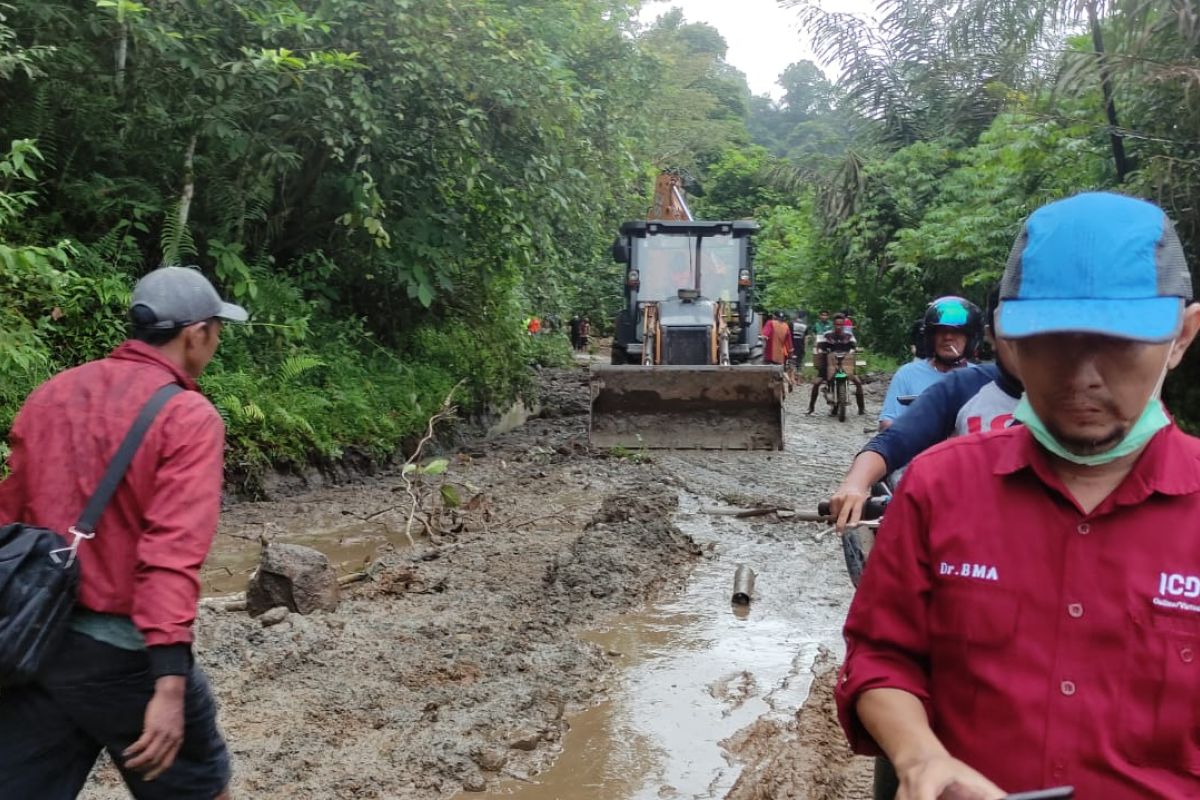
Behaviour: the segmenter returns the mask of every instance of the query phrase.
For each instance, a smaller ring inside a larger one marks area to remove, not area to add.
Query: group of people
[[[573,315],[569,323],[568,330],[572,348],[577,352],[587,351],[591,333],[591,324],[588,316]],[[550,316],[545,322],[540,317],[533,315],[525,319],[523,323],[524,329],[529,336],[537,336],[544,332],[553,333],[560,330],[561,320],[554,316]]]
[[[810,331],[804,312],[798,312],[790,318],[785,312],[778,311],[765,321],[762,330],[764,363],[780,365],[786,367],[790,388],[796,384],[799,367],[803,362],[808,334],[812,333],[814,365],[817,374],[812,389],[808,414],[813,413],[821,388],[827,388],[838,361],[829,359],[830,354],[842,355],[841,365],[855,388],[859,415],[866,413],[862,380],[854,373],[854,354],[859,346],[854,335],[853,320],[848,312],[839,312],[831,316],[827,310],[821,310]]]
[[[1150,202],[1094,191],[1043,206],[1026,219],[980,326],[997,353],[996,364],[971,365],[973,307],[956,297],[939,300],[934,326],[926,326],[927,363],[895,377],[896,392],[919,391],[917,398],[859,453],[830,504],[842,530],[858,522],[874,482],[906,466],[885,515],[845,625],[846,655],[836,690],[840,720],[856,752],[886,756],[896,779],[889,787],[877,768],[877,797],[997,799],[1013,792],[1070,784],[1080,798],[1200,797],[1200,660],[1200,442],[1177,428],[1159,398],[1165,377],[1181,360],[1200,329],[1200,313],[1180,243],[1166,214]]]
[[[891,380],[879,418],[879,428],[884,431],[895,422],[904,411],[903,403],[908,402],[950,373],[968,365],[977,359],[984,336],[982,313],[974,304],[960,297],[948,296],[931,301],[923,317],[914,328],[914,359],[898,370]],[[816,372],[807,413],[812,415],[822,388],[827,390],[834,371],[839,367],[854,387],[859,415],[866,414],[863,381],[855,372],[855,358],[859,345],[854,333],[854,322],[848,311],[832,314],[823,310],[811,328],[814,336],[813,363]],[[783,331],[769,326],[779,325],[784,316],[779,315],[764,327],[764,362],[798,364],[803,356],[803,330],[792,329],[790,341],[782,336]],[[830,355],[842,357],[831,361]]]
[[[591,334],[590,327],[590,320],[588,316],[582,316],[576,315],[571,318],[569,325],[569,332],[572,348],[577,352],[582,352],[587,350]]]

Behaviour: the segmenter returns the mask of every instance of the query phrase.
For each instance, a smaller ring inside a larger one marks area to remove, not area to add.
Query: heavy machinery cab
[[[753,249],[751,236],[759,227],[751,221],[687,221],[636,221],[623,224],[613,250],[614,259],[626,265],[624,309],[618,318],[612,363],[705,364],[720,363],[711,357],[717,334],[713,321],[719,302],[727,332],[727,363],[743,363],[762,354],[758,339],[759,323],[753,311]],[[662,330],[661,340],[647,342],[646,323],[648,310]],[[653,354],[644,351],[649,345],[657,349]]]

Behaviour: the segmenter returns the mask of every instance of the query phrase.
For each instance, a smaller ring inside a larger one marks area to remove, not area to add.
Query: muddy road
[[[451,451],[448,471],[419,488],[426,512],[409,523],[411,504],[399,474],[380,475],[353,486],[327,487],[273,502],[237,504],[224,512],[217,545],[203,575],[207,599],[197,626],[197,654],[214,684],[234,761],[236,797],[245,798],[445,798],[458,794],[570,800],[657,798],[856,798],[869,796],[869,763],[846,752],[832,712],[832,671],[841,655],[840,628],[851,595],[837,540],[821,527],[772,516],[737,519],[728,510],[769,505],[811,510],[835,485],[874,417],[806,416],[800,390],[788,400],[787,449],[781,453],[654,452],[649,454],[593,452],[586,447],[586,371],[545,371],[541,416],[503,437],[466,440]],[[324,551],[345,575],[367,574],[344,587],[338,611],[289,616],[270,626],[228,607],[225,595],[243,589],[263,541],[303,543]],[[747,609],[729,604],[735,565],[746,564],[757,572],[755,599]],[[84,796],[103,800],[125,796],[114,773],[102,766]],[[883,385],[869,383],[868,412],[877,411]]]

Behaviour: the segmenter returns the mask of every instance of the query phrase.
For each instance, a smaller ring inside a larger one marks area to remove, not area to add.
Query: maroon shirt
[[[950,752],[1011,793],[1064,784],[1074,784],[1078,797],[1110,800],[1200,797],[1200,442],[1171,426],[1153,437],[1126,479],[1092,513],[1083,513],[1050,467],[1048,457],[1024,427],[952,439],[913,460],[889,509],[845,626],[847,653],[837,693],[840,718],[855,750],[865,753],[879,752],[856,716],[855,703],[865,690],[888,687],[909,691],[923,701],[934,730]]]
[[[128,340],[108,357],[59,374],[34,390],[11,427],[10,476],[0,484],[0,523],[19,521],[65,533],[75,522],[140,409],[158,388],[173,381],[189,389],[171,398],[150,427],[121,484],[98,523],[95,538],[80,544],[81,584],[78,603],[94,611],[131,617],[150,647],[190,643],[200,588],[199,571],[214,538],[219,510],[223,462],[224,428],[221,418],[190,377],[147,344]]]

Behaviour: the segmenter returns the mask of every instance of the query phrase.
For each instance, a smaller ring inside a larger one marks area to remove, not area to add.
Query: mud
[[[834,690],[838,663],[829,650],[822,650],[813,667],[813,681],[809,696],[799,715],[789,720],[763,717],[725,743],[730,753],[748,765],[725,798],[731,800],[846,800],[872,797],[872,759],[854,756],[850,751],[837,721]]]
[[[874,418],[838,423],[820,415],[804,417],[799,390],[788,402],[787,449],[781,453],[621,453],[588,449],[586,372],[569,370],[543,373],[540,416],[512,433],[466,442],[453,453],[446,476],[420,479],[424,512],[413,516],[403,480],[393,471],[353,486],[327,487],[282,501],[237,504],[224,512],[217,545],[203,575],[207,595],[243,590],[263,539],[312,545],[328,553],[343,575],[366,577],[345,586],[338,611],[289,616],[271,627],[210,601],[197,622],[197,655],[213,682],[234,761],[234,793],[241,798],[443,798],[463,790],[508,795],[559,786],[540,796],[569,798],[700,797],[866,797],[867,761],[850,759],[833,718],[831,669],[840,654],[839,632],[850,594],[836,541],[819,527],[768,517],[740,520],[708,513],[711,507],[770,504],[809,509],[830,492]],[[754,601],[740,610],[729,605],[734,565],[744,561],[758,572]],[[112,769],[101,767],[84,796],[103,800],[125,796]],[[441,486],[450,485],[457,503],[445,502]]]

